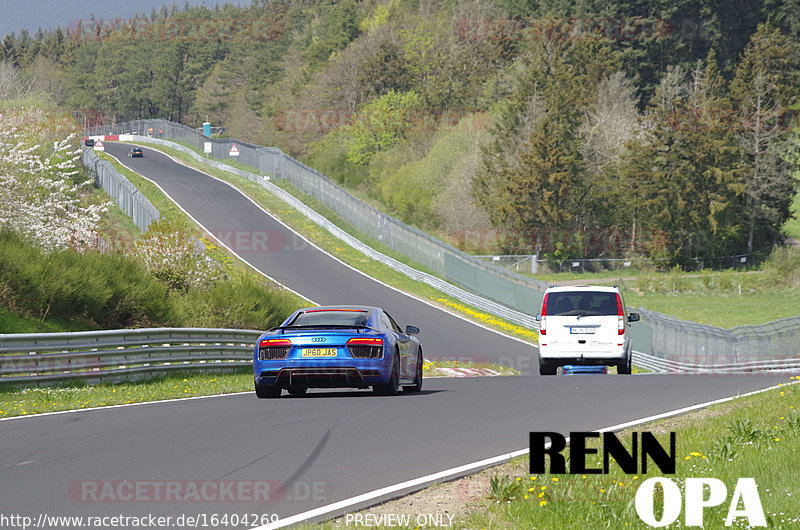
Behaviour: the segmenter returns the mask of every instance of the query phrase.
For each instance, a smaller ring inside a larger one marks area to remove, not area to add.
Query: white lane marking
[[[396,288],[368,275],[338,258],[315,244],[289,226],[259,205],[257,202],[233,185],[215,176],[193,167],[154,147],[147,145],[146,148],[154,150],[171,159],[176,163],[197,172],[205,175],[229,186],[246,198],[265,214],[273,219],[307,243],[337,262],[365,277],[381,285],[425,304],[464,321],[507,338],[512,339],[537,349],[537,345],[486,326],[478,322],[472,320],[458,313],[452,312],[431,302]],[[263,188],[269,193],[269,189]],[[274,195],[272,196],[281,199]]]
[[[174,403],[183,401],[205,399],[250,394],[254,394],[251,390],[244,392],[239,392],[224,394],[219,394],[160,400],[154,401],[147,401],[132,403],[102,406],[77,409],[73,409],[43,413],[38,413],[21,416],[16,416],[0,418],[0,422],[18,420],[29,419],[57,415],[68,414],[89,411],[104,410],[127,407],[156,404]]]
[[[211,237],[235,256],[249,266],[255,271],[263,276],[275,284],[305,300],[313,305],[319,305],[311,299],[292,289],[263,272],[241,257],[232,249],[217,237],[201,223],[190,214],[172,197],[157,183],[151,179],[141,174],[125,164],[113,155],[106,153],[111,157],[115,159],[121,165],[153,184],[187,216],[197,225]]]
[[[35,462],[32,460],[28,460],[26,461],[20,462],[14,465],[18,466],[21,466],[29,464]]]
[[[327,516],[334,517],[347,512],[342,510],[367,502],[376,501],[382,497],[413,488],[416,491],[440,481],[458,478],[486,468],[504,463],[514,457],[530,453],[530,447],[520,450],[456,467],[379,489],[285,518],[279,521],[258,527],[252,530],[269,530],[288,526],[300,523],[309,519]],[[781,383],[781,384],[747,393],[694,405],[592,431],[599,433],[619,430],[682,414],[702,408],[736,399],[761,393],[794,383]]]

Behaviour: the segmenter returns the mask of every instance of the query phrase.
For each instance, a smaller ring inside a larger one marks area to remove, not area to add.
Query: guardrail
[[[90,384],[138,380],[174,371],[188,371],[223,372],[252,366],[253,346],[262,332],[255,330],[200,328],[146,328],[134,329],[56,333],[0,334],[0,384],[48,385],[77,380]],[[705,373],[729,373],[788,372],[800,370],[800,356],[787,354],[782,358],[721,362],[712,358],[698,358],[698,362],[689,362],[633,351],[633,364],[656,372]]]
[[[189,370],[226,371],[252,365],[254,343],[262,331],[203,328],[145,328],[133,329],[56,333],[0,334],[0,383],[49,384],[79,379],[90,384],[147,378],[160,373]]]
[[[82,161],[94,180],[96,186],[103,188],[106,192],[133,221],[142,232],[146,231],[151,223],[155,222],[160,218],[160,214],[153,204],[125,177],[117,171],[112,164],[99,158],[91,148],[85,148],[82,153]]]
[[[634,365],[660,373],[670,372],[683,373],[712,374],[734,374],[764,372],[795,372],[800,371],[800,358],[767,360],[722,364],[700,364],[679,362],[653,356],[634,350],[632,361]]]

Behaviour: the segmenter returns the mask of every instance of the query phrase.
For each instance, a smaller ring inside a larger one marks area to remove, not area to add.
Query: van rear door
[[[548,345],[552,348],[551,353],[555,355],[573,355],[588,358],[606,356],[619,349],[617,345],[621,338],[618,333],[618,324],[619,318],[616,292],[581,290],[579,291],[555,291],[549,293],[546,306]]]

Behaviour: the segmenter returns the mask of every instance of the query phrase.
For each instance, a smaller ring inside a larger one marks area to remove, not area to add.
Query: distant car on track
[[[131,148],[131,149],[128,153],[129,158],[130,157],[143,157],[143,150],[140,148]]]
[[[324,306],[299,309],[280,325],[261,335],[255,345],[254,356],[254,372],[255,392],[259,398],[278,398],[285,388],[292,395],[304,395],[308,388],[334,388],[339,387],[372,388],[375,393],[383,395],[396,395],[401,385],[406,392],[418,392],[422,389],[423,355],[419,340],[414,336],[420,332],[416,326],[408,326],[402,331],[390,315],[380,308],[363,306]]]

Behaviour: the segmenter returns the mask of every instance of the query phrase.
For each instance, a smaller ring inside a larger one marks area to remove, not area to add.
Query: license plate
[[[570,328],[570,333],[573,334],[594,334],[595,332],[595,328],[583,327],[574,327]]]
[[[337,357],[337,348],[303,348],[301,352],[301,357]]]

